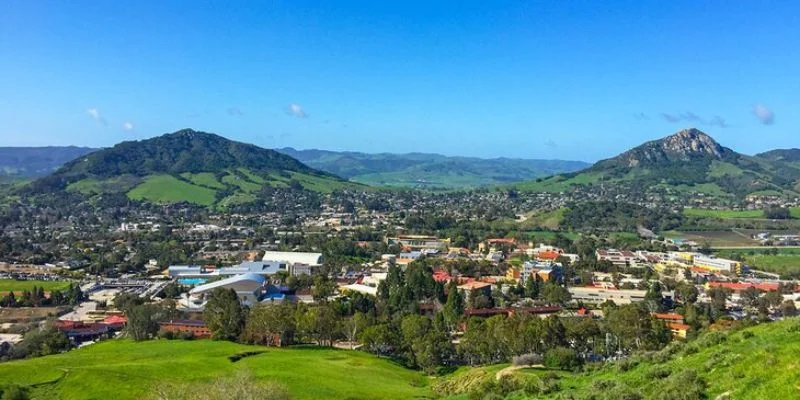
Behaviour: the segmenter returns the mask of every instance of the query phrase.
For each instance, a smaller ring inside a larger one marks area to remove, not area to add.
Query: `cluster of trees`
[[[52,306],[75,305],[79,303],[84,297],[79,285],[75,283],[71,283],[67,289],[51,291],[48,297],[43,287],[34,286],[29,290],[23,290],[18,298],[13,291],[4,296],[0,300],[0,307],[43,307]]]
[[[661,208],[649,208],[636,204],[611,201],[592,201],[590,202],[582,202],[569,205],[569,209],[565,212],[562,226],[577,231],[589,231],[596,230],[620,232],[627,232],[636,231],[639,226],[652,230],[663,231],[678,228],[683,222],[683,215],[672,210]]]
[[[53,327],[47,326],[40,329],[35,329],[28,332],[23,336],[23,341],[11,347],[7,342],[0,346],[0,360],[17,359],[50,355],[59,353],[68,350],[71,346],[69,339],[64,333]]]

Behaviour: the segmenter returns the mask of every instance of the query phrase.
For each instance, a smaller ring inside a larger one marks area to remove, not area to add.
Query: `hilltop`
[[[371,154],[359,152],[339,152],[313,149],[307,150],[298,150],[291,148],[276,149],[293,157],[312,167],[338,175],[356,182],[373,185],[420,187],[466,188],[523,181],[556,174],[574,172],[590,165],[581,161],[500,158],[487,159],[472,157],[457,157],[426,153],[393,154],[389,153]]]
[[[420,372],[409,370],[387,359],[379,358],[363,352],[315,348],[296,348],[282,349],[243,345],[222,341],[200,340],[193,341],[163,340],[140,342],[125,340],[110,340],[58,355],[0,363],[0,385],[14,384],[32,388],[32,399],[146,399],[160,383],[187,383],[208,381],[216,377],[233,375],[237,371],[248,371],[257,379],[277,382],[286,386],[294,400],[318,399],[415,399],[432,397],[425,378]],[[234,362],[228,357],[249,352],[255,354]]]
[[[32,193],[56,193],[63,190],[91,196],[112,193],[124,193],[131,199],[162,203],[188,202],[206,206],[215,205],[222,206],[253,201],[263,187],[290,187],[324,192],[353,184],[335,175],[314,169],[293,158],[273,150],[231,140],[215,134],[185,129],[176,132],[141,141],[128,141],[77,158],[67,163],[52,174],[33,182],[26,190]]]
[[[739,198],[753,194],[783,194],[796,195],[800,181],[800,167],[774,157],[754,156],[745,155],[723,146],[707,134],[691,127],[661,139],[647,142],[609,159],[599,161],[590,167],[576,173],[553,176],[547,179],[518,185],[520,189],[552,192],[565,191],[577,187],[591,185],[623,186],[642,189],[671,188],[678,191],[693,190],[720,197]]]
[[[739,331],[710,331],[696,340],[687,342],[675,341],[659,352],[642,354],[577,373],[534,368],[516,370],[509,375],[506,392],[499,390],[492,398],[505,399],[541,399],[545,398],[585,400],[648,399],[675,400],[680,399],[784,399],[800,397],[800,372],[797,367],[796,355],[800,348],[797,340],[800,335],[800,318],[792,318],[782,321],[762,324]],[[507,365],[476,368],[464,368],[455,374],[436,383],[433,388],[437,393],[455,395],[447,399],[467,399],[465,393],[479,392],[486,397],[487,380],[496,380],[497,373]],[[525,392],[513,392],[505,397],[514,385],[526,388]],[[501,390],[503,385],[493,385]]]
[[[97,149],[87,147],[65,146],[47,146],[45,147],[0,147],[0,178],[28,178],[45,176],[52,173],[64,164],[74,159],[92,152],[96,151]]]

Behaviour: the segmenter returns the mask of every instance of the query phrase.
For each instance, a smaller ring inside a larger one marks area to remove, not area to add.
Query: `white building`
[[[282,263],[287,265],[290,273],[295,276],[306,274],[311,275],[314,269],[322,265],[323,261],[321,253],[301,252],[292,252],[266,251],[262,259],[264,263]]]

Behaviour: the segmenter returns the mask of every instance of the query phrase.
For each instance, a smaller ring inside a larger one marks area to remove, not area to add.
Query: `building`
[[[214,266],[202,266],[180,265],[169,266],[167,271],[169,276],[174,278],[195,280],[197,279],[206,280],[218,277],[225,277],[239,275],[248,273],[252,273],[268,277],[273,275],[280,271],[284,271],[289,272],[288,263],[277,261],[246,261],[237,265],[226,267],[217,268]]]
[[[183,334],[190,333],[196,338],[202,339],[205,338],[210,338],[212,334],[210,330],[202,320],[173,320],[166,322],[160,322],[159,324],[161,331],[170,332],[174,334]]]
[[[468,302],[471,296],[474,295],[478,296],[482,295],[491,296],[491,289],[492,285],[488,283],[476,281],[471,281],[458,286],[457,289],[464,294],[465,300]]]
[[[450,247],[451,239],[440,239],[436,236],[418,235],[400,235],[396,237],[386,237],[386,243],[390,245],[395,244],[413,251],[413,250],[434,249],[446,249]]]
[[[322,253],[300,252],[292,252],[266,251],[261,260],[265,263],[282,263],[287,265],[289,273],[295,276],[306,274],[311,275],[316,267],[322,266],[323,260]]]
[[[699,268],[716,273],[725,273],[740,274],[742,271],[742,262],[702,255],[695,255],[693,258],[693,267]]]
[[[644,290],[622,290],[599,287],[569,287],[568,290],[572,296],[572,300],[593,304],[601,304],[609,300],[619,305],[643,301],[647,292]],[[662,296],[669,299],[674,298],[674,291],[663,291]]]
[[[250,273],[239,275],[197,286],[190,290],[188,299],[196,307],[202,307],[205,303],[205,297],[217,288],[231,289],[235,291],[242,304],[250,306],[259,301],[264,291],[265,278],[261,275]]]
[[[635,266],[637,263],[637,258],[636,254],[630,251],[622,250],[622,251],[614,249],[597,249],[596,254],[597,260],[602,261],[610,261],[614,266],[623,267]]]
[[[560,264],[549,262],[539,262],[527,261],[522,265],[520,279],[526,279],[534,274],[536,274],[542,281],[547,282],[556,280]]]

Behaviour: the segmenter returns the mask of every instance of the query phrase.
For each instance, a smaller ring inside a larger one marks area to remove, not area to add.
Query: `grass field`
[[[29,290],[33,287],[43,287],[45,291],[63,290],[69,287],[70,281],[52,281],[30,280],[22,280],[0,279],[0,292],[5,292],[14,291],[17,296],[22,290]]]
[[[725,210],[709,209],[685,208],[682,213],[687,216],[703,217],[720,218],[724,219],[735,218],[764,218],[764,212],[761,210]]]
[[[255,378],[272,380],[285,384],[294,399],[421,399],[433,397],[428,385],[429,379],[419,373],[362,352],[309,348],[278,349],[211,341],[171,341],[161,340],[137,343],[125,340],[112,340],[58,355],[4,363],[0,363],[0,385],[14,384],[32,386],[34,399],[111,399],[120,400],[145,398],[155,385],[162,383],[190,383],[194,381],[207,381],[218,376],[230,376],[235,370],[248,370]],[[265,351],[265,353],[245,358],[233,364],[227,356],[250,351]]]
[[[620,368],[617,363],[606,364],[599,370],[575,374],[556,371],[558,390],[549,394],[530,398],[588,399],[597,398],[604,399],[619,398],[604,392],[611,392],[612,388],[627,387],[631,392],[638,393],[642,399],[656,398],[668,386],[682,390],[681,382],[670,382],[670,377],[686,371],[694,371],[706,383],[705,398],[714,399],[726,392],[725,399],[800,399],[800,367],[796,356],[800,353],[800,319],[794,318],[783,321],[765,324],[750,328],[744,332],[713,332],[713,336],[702,337],[696,341],[678,345],[672,355],[664,351],[663,358],[641,359],[633,363],[628,362],[629,368]],[[475,383],[465,378],[470,374],[481,376],[476,373],[485,370],[484,379],[492,379],[499,366],[462,370],[447,378],[466,385]],[[552,371],[537,369],[518,370],[515,375],[539,376]],[[465,394],[447,397],[448,400],[467,399]],[[512,395],[509,399],[523,400],[529,397]],[[435,387],[442,387],[438,382]]]
[[[758,242],[749,237],[750,232],[742,230],[733,231],[728,229],[727,231],[671,231],[661,232],[664,237],[673,239],[677,238],[694,241],[702,245],[707,242],[713,247],[746,246],[757,246]]]
[[[197,185],[203,186],[216,189],[221,189],[225,187],[224,185],[217,180],[215,174],[206,172],[200,173],[186,173],[180,175],[184,178]]]
[[[521,226],[526,227],[540,228],[557,229],[559,228],[564,218],[564,214],[568,209],[563,207],[554,210],[538,213],[533,213],[527,216],[525,221],[521,222]]]
[[[144,182],[134,188],[127,193],[128,197],[134,200],[146,200],[157,203],[174,203],[183,201],[207,206],[213,204],[215,200],[215,190],[195,185],[178,179],[170,175],[151,175],[146,178]]]
[[[738,254],[743,257],[746,264],[758,270],[780,274],[789,277],[800,277],[800,248],[778,248],[779,254],[764,254],[767,252],[771,252],[771,248],[763,248],[741,249],[729,249],[719,250],[716,254],[721,257],[733,257]]]

